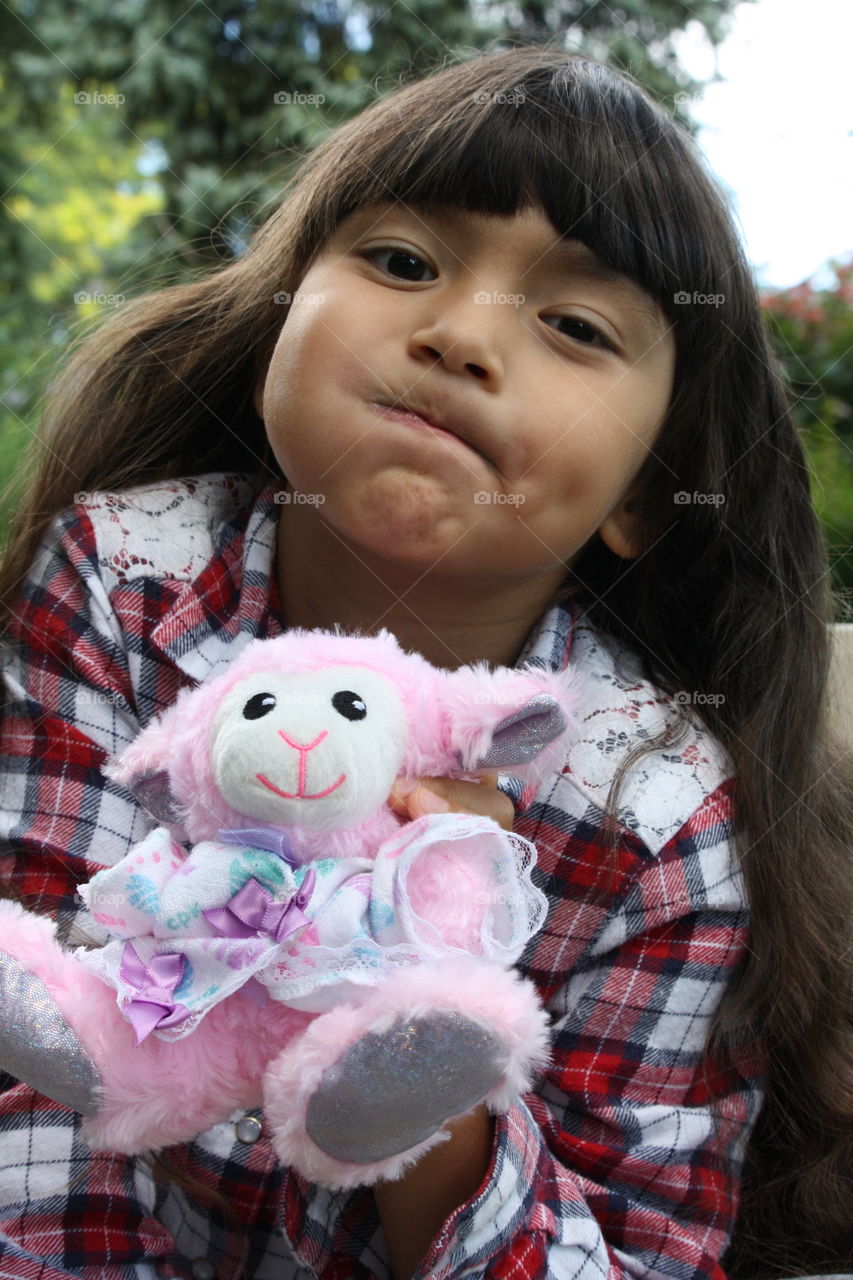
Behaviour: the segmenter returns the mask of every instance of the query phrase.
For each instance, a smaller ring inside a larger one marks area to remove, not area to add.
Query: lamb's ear
[[[179,825],[181,818],[176,801],[171,792],[166,764],[170,757],[172,747],[171,716],[167,713],[160,720],[152,722],[124,750],[121,755],[109,762],[104,768],[105,775],[126,789],[159,822]]]
[[[559,759],[570,733],[578,728],[574,715],[577,704],[578,674],[568,670],[557,672],[526,668],[489,670],[485,663],[447,673],[440,695],[447,721],[446,742],[464,770],[517,768],[528,778],[544,777]]]
[[[476,769],[521,765],[533,760],[543,751],[545,747],[565,732],[568,727],[568,721],[558,701],[548,693],[539,693],[530,698],[523,706],[506,717],[493,727],[491,744],[472,767]]]
[[[158,822],[171,824],[180,824],[182,817],[180,809],[170,790],[169,777],[167,770],[147,770],[130,778],[124,785],[131,793],[141,806],[147,810]]]

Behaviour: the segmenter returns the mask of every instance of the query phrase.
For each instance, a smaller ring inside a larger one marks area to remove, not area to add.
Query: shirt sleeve
[[[727,839],[714,843],[705,817],[695,815],[655,858],[637,846],[637,864],[631,882],[583,957],[547,1001],[553,1021],[553,1062],[539,1090],[498,1120],[492,1165],[479,1194],[447,1219],[417,1275],[435,1280],[454,1278],[597,1280],[625,1276],[701,1280],[725,1280],[721,1260],[732,1233],[745,1145],[761,1102],[759,1057],[751,1048],[725,1067],[708,1059],[704,1046],[712,1017],[748,942],[748,917]]]
[[[119,752],[139,731],[125,639],[98,571],[94,534],[87,517],[70,513],[52,525],[14,609],[2,654],[3,699],[2,768],[0,775],[0,838],[3,842],[2,883],[23,897],[32,908],[55,917],[75,913],[80,906],[75,889],[101,866],[115,864],[153,824],[124,791],[106,779],[100,769],[107,757]]]

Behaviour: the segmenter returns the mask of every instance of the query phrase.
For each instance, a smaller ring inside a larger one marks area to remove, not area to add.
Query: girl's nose
[[[505,345],[510,341],[509,330],[511,305],[499,295],[472,288],[456,290],[453,297],[448,293],[434,300],[434,310],[411,334],[409,352],[417,359],[440,360],[450,372],[466,373],[497,388],[502,384],[505,376]]]

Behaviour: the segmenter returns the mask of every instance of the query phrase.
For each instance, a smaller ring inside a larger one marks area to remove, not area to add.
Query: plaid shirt
[[[603,808],[618,761],[684,709],[643,679],[635,657],[557,606],[542,617],[519,660],[560,669],[571,659],[586,675],[581,737],[569,750],[564,767],[537,790],[506,783],[518,807],[515,828],[538,847],[537,882],[550,898],[550,917],[521,960],[553,1016],[553,1064],[536,1089],[498,1121],[491,1166],[478,1192],[444,1222],[417,1274],[443,1280],[457,1277],[615,1279],[620,1276],[723,1279],[720,1261],[732,1228],[745,1143],[760,1104],[759,1059],[750,1051],[725,1071],[704,1056],[709,1021],[748,940],[743,887],[730,850],[732,782],[720,748],[695,718],[680,745],[659,751],[634,767],[622,792],[620,848],[611,858],[603,835]],[[226,665],[249,639],[277,634],[283,626],[273,570],[277,511],[271,489],[255,498],[244,478],[217,475],[147,487],[124,495],[91,494],[53,524],[18,602],[3,666],[8,707],[3,729],[0,818],[5,880],[37,910],[58,917],[62,937],[79,940],[81,925],[94,932],[75,890],[100,867],[118,861],[151,823],[100,768],[185,686]],[[329,1193],[278,1165],[268,1138],[242,1144],[235,1133],[239,1113],[173,1153],[185,1172],[221,1197],[213,1203],[154,1174],[145,1160],[90,1152],[80,1140],[75,1114],[10,1080],[0,1099],[0,1277],[37,1280],[178,1277],[265,1280],[363,1280],[390,1275],[372,1191]]]

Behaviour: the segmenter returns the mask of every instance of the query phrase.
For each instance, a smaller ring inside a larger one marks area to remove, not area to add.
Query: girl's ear
[[[599,535],[609,550],[621,558],[632,559],[640,555],[643,549],[639,539],[635,511],[638,489],[634,486],[609,514],[598,529]]]

